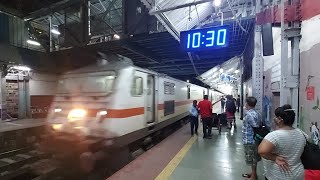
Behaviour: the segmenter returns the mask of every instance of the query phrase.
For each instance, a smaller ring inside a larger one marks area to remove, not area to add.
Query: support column
[[[243,120],[244,115],[243,111],[244,101],[244,82],[243,77],[244,67],[243,60],[243,56],[241,56],[240,63],[240,119]]]
[[[27,99],[26,84],[26,80],[24,76],[20,75],[18,75],[18,93],[19,91],[18,96],[19,96],[18,99],[19,104],[18,117],[19,119],[23,119],[27,117]]]
[[[252,78],[253,82],[252,86],[253,96],[257,99],[257,103],[256,108],[260,113],[262,113],[262,109],[263,91],[263,77],[264,67],[262,55],[262,49],[261,42],[262,32],[261,25],[256,25],[255,28],[255,32],[254,43],[255,47],[254,52],[254,58],[252,64]],[[261,0],[257,0],[256,3],[256,13],[259,13],[261,10]]]
[[[292,74],[296,79],[297,82],[299,82],[300,78],[300,51],[299,47],[300,41],[300,30],[299,32],[299,36],[293,38],[292,49],[292,59],[293,61],[292,66],[293,64],[292,70],[293,74]],[[299,83],[297,83],[295,88],[292,89],[292,106],[295,110],[296,108],[296,115],[295,124],[293,124],[297,127],[299,127],[300,124],[299,119],[301,118],[298,118],[300,114],[299,111]]]
[[[284,104],[288,103],[288,90],[285,85],[285,80],[287,75],[288,67],[288,39],[286,38],[285,31],[288,27],[288,24],[284,22],[285,16],[285,4],[286,0],[281,0],[281,79],[280,98],[280,106],[284,105]]]
[[[1,111],[1,118],[0,120],[6,120],[7,118],[6,100],[6,82],[5,75],[3,75],[3,72],[0,72],[0,101],[1,105],[0,103]]]
[[[295,111],[296,115],[295,121],[293,125],[294,127],[298,127],[299,123],[299,90],[300,68],[300,51],[299,46],[301,33],[300,35],[300,22],[291,22],[289,27],[289,23],[285,21],[286,17],[285,0],[282,0],[281,3],[281,78],[280,101],[281,106],[285,104],[290,104]],[[291,41],[291,57],[289,60],[288,53],[288,42]],[[293,3],[292,1],[288,1],[289,5]]]
[[[53,50],[53,46],[52,35],[51,29],[52,31],[52,17],[50,14],[49,19],[49,38],[50,44],[49,42],[50,46],[50,52],[54,51]]]
[[[89,15],[88,6],[88,0],[83,0],[83,3],[81,4],[80,11],[81,27],[81,42],[84,46],[85,45],[87,44],[89,40],[88,38],[89,36],[88,37],[89,31],[89,18],[88,13]]]

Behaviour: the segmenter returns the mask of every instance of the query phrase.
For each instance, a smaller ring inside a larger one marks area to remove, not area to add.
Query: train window
[[[190,99],[191,98],[190,91],[190,86],[188,84],[187,89],[187,98]]]
[[[164,82],[164,94],[174,95],[175,93],[175,84],[173,83],[168,82]]]
[[[132,86],[131,93],[133,96],[141,96],[143,93],[143,79],[144,78],[135,76],[133,82]]]

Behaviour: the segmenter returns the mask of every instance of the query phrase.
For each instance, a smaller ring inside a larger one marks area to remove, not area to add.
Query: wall
[[[24,77],[20,76],[18,81],[17,75],[10,75],[6,76],[6,108],[9,115],[20,119],[29,117],[36,118],[45,118],[48,110],[50,106],[56,91],[56,87],[58,75],[41,72],[30,72],[30,77]]]
[[[47,112],[50,106],[56,91],[58,75],[54,74],[35,73],[31,73],[29,83],[30,105],[31,112],[30,112],[32,117],[35,118],[45,118],[47,114]]]
[[[58,75],[54,74],[36,73],[31,73],[30,78],[29,85],[30,83],[30,94],[31,96],[36,95],[51,95],[55,94],[56,89],[56,85],[58,77]]]
[[[320,55],[320,34],[318,31],[320,27],[320,14],[310,19],[303,21],[301,26],[302,28],[301,32],[302,36],[300,43],[300,55],[301,59],[300,64],[300,113],[300,124],[302,129],[311,134],[311,125],[317,126],[320,122],[320,106],[317,100],[320,96],[320,70],[319,72],[320,63],[319,59]],[[314,99],[312,100],[307,100],[307,93],[306,89],[308,86],[312,86],[315,88]]]
[[[275,27],[272,28],[273,37],[274,55],[270,56],[265,56],[263,57],[264,61],[264,87],[263,108],[263,112],[262,116],[269,126],[272,126],[272,121],[271,121],[274,115],[274,113],[273,113],[276,108],[280,106],[280,96],[279,98],[280,93],[281,67],[280,61],[281,59],[281,28]]]

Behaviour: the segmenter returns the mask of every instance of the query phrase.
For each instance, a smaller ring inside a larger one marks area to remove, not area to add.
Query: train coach
[[[204,95],[209,95],[209,100],[214,101],[218,99],[218,92],[211,90],[161,74],[145,69],[134,66],[129,58],[118,55],[108,55],[101,60],[96,64],[69,72],[62,75],[58,83],[57,93],[52,105],[48,118],[49,126],[54,135],[63,134],[70,137],[70,140],[79,139],[83,141],[90,139],[95,139],[104,140],[110,144],[127,145],[137,140],[147,136],[187,116],[188,112],[193,100],[202,100]]]

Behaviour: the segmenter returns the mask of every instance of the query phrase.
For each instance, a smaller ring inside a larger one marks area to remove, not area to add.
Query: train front
[[[79,73],[68,74],[62,77],[58,82],[58,91],[51,108],[48,118],[52,130],[57,133],[71,134],[83,137],[91,136],[100,137],[108,137],[108,132],[106,132],[103,122],[108,113],[107,109],[111,102],[115,83],[116,71],[104,71],[102,72]]]
[[[48,115],[48,132],[40,146],[43,151],[53,153],[65,163],[71,163],[73,167],[75,164],[82,165],[85,169],[89,170],[93,168],[92,163],[96,157],[92,155],[108,146],[112,146],[113,138],[115,137],[107,128],[105,121],[108,115],[108,109],[112,104],[115,88],[117,71],[98,68],[93,66],[88,68],[81,69],[64,75],[58,82],[57,92]]]

